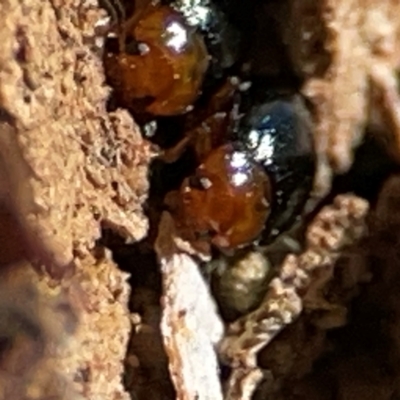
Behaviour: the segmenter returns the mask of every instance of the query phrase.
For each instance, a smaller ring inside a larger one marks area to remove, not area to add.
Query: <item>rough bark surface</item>
[[[123,361],[130,330],[129,313],[127,307],[128,295],[127,274],[121,272],[104,251],[93,252],[96,240],[100,237],[102,225],[110,226],[128,240],[138,240],[146,234],[147,224],[140,207],[147,194],[147,166],[150,156],[132,119],[125,111],[117,111],[111,115],[106,114],[105,103],[109,90],[104,84],[101,60],[96,53],[94,28],[97,21],[102,15],[94,2],[70,1],[31,1],[7,0],[0,3],[2,51],[0,57],[0,100],[3,142],[10,144],[6,152],[2,152],[5,176],[11,171],[16,175],[14,154],[18,154],[21,167],[17,182],[10,178],[14,189],[11,197],[22,225],[29,227],[50,257],[39,259],[54,278],[66,277],[61,284],[44,277],[36,282],[44,297],[58,290],[65,291],[68,305],[79,320],[78,329],[72,332],[64,347],[50,356],[56,359],[54,370],[72,384],[72,389],[85,398],[98,399],[129,399],[122,386]],[[37,392],[25,394],[26,398],[37,398]],[[44,399],[51,394],[39,393]],[[21,196],[23,190],[31,197]]]
[[[105,86],[101,60],[102,39],[95,35],[97,21],[105,15],[94,0],[3,0],[0,4],[0,40],[0,204],[0,399],[31,400],[63,399],[126,400],[137,395],[141,399],[251,399],[331,399],[334,392],[338,400],[371,398],[392,400],[400,397],[399,290],[399,228],[400,177],[389,179],[368,219],[366,202],[352,195],[339,197],[319,213],[308,228],[304,253],[286,256],[260,307],[224,328],[199,268],[195,252],[190,245],[174,237],[173,223],[165,215],[161,223],[157,246],[163,285],[163,300],[152,299],[146,316],[129,316],[127,275],[116,266],[108,250],[97,244],[103,226],[111,229],[130,243],[145,237],[148,223],[142,209],[148,190],[148,167],[152,153],[126,109],[107,114],[106,102],[110,89]],[[314,107],[315,147],[320,161],[315,190],[319,194],[329,191],[332,173],[346,171],[352,163],[353,148],[361,141],[365,126],[373,124],[392,145],[387,148],[394,158],[400,159],[400,99],[396,80],[400,59],[400,2],[372,0],[291,0],[265,7],[277,23],[294,69],[305,80],[301,91]],[[124,360],[132,369],[130,395],[123,386]],[[219,376],[218,357],[231,367],[229,378]],[[127,351],[132,323],[135,331]],[[166,377],[168,368],[176,393]],[[149,386],[158,380],[164,382],[155,388]]]
[[[291,60],[298,73],[306,79],[302,91],[315,107],[315,145],[320,161],[316,190],[321,193],[329,190],[330,167],[335,172],[343,172],[349,169],[353,161],[353,148],[361,142],[365,127],[373,119],[386,129],[389,138],[395,145],[397,158],[399,153],[400,124],[399,120],[400,98],[397,90],[396,73],[400,66],[399,50],[400,46],[400,22],[399,18],[400,6],[397,2],[373,0],[348,0],[334,1],[329,0],[317,2],[307,1],[290,1],[281,10],[281,14],[278,18]]]

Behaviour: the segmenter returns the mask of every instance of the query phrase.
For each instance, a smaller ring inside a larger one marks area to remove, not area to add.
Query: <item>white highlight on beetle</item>
[[[205,29],[209,23],[210,17],[209,1],[205,0],[178,0],[173,3],[173,7],[177,9],[181,13],[184,15],[187,24],[193,27],[198,27],[202,29]]]
[[[252,85],[252,82],[248,81],[244,81],[246,82],[241,82],[238,87],[239,91],[244,92],[250,89]]]
[[[145,43],[139,43],[138,45],[138,49],[141,55],[144,55],[149,53],[150,51],[150,47]]]
[[[200,178],[200,182],[204,189],[209,189],[212,185],[212,183],[210,179],[203,177],[204,178]]]
[[[167,26],[166,30],[167,42],[166,41],[167,46],[171,47],[177,52],[181,52],[187,43],[188,37],[186,29],[179,23],[174,21]]]
[[[260,140],[260,133],[256,130],[251,130],[248,136],[248,140],[252,150],[254,150],[254,158],[257,162],[262,160],[264,164],[268,165],[272,160],[274,152],[274,146],[273,139],[272,135],[262,135],[262,138]]]
[[[247,168],[247,165],[248,161],[246,156],[244,153],[235,151],[232,155],[230,163],[233,168],[238,171],[233,174],[232,178],[232,182],[234,186],[240,186],[244,184],[245,184],[248,179],[248,174],[245,172]]]

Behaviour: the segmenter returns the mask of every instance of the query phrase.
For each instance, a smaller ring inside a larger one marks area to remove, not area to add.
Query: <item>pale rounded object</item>
[[[258,306],[268,288],[268,284],[272,276],[272,268],[270,262],[261,252],[255,251],[249,251],[244,256],[231,258],[223,257],[211,262],[211,267],[214,267],[212,284],[214,294],[224,314],[234,317],[245,313]]]

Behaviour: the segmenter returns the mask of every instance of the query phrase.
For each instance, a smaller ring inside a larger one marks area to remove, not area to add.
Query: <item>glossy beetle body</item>
[[[286,98],[252,104],[242,118],[236,131],[226,135],[228,143],[210,151],[192,176],[184,180],[180,190],[182,219],[200,236],[209,237],[212,243],[221,249],[239,248],[250,244],[257,239],[262,238],[262,242],[269,242],[282,231],[291,226],[300,215],[312,189],[314,166],[310,129],[306,114],[297,98]]]
[[[184,137],[175,148],[175,153],[163,151],[164,160],[171,162],[178,160],[188,146],[194,151],[197,168],[191,176],[184,179],[179,191],[179,218],[192,232],[194,238],[204,238],[221,249],[233,249],[246,246],[256,241],[268,242],[290,226],[300,215],[312,189],[314,170],[314,162],[309,123],[297,96],[274,95],[270,88],[255,83],[252,89],[240,95],[240,113],[232,111],[238,107],[236,100],[240,85],[223,85],[221,93],[215,93],[226,73],[239,59],[236,50],[240,41],[238,37],[230,42],[229,37],[235,37],[235,30],[217,4],[203,0],[176,0],[167,4],[150,5],[126,22],[124,26],[125,41],[120,53],[106,56],[106,72],[116,91],[122,93],[125,103],[129,103],[135,112],[139,109],[155,117],[168,117],[184,114]],[[200,94],[207,85],[205,78],[209,65],[214,82],[199,99]],[[195,110],[187,114],[193,105]]]
[[[167,116],[183,114],[189,111],[200,94],[203,80],[209,64],[208,54],[202,36],[193,28],[187,25],[183,16],[177,11],[168,6],[158,5],[154,6],[150,5],[137,19],[126,22],[123,32],[125,37],[124,48],[115,53],[110,52],[106,54],[104,59],[105,71],[109,81],[113,86],[121,102],[126,106],[137,112],[143,112],[156,116]]]
[[[273,194],[271,209],[271,214],[267,221],[263,235],[264,241],[269,242],[283,230],[289,227],[301,213],[312,189],[315,167],[315,161],[312,144],[311,129],[307,113],[299,98],[295,97],[291,97],[256,104],[251,106],[241,121],[237,134],[237,138],[242,145],[252,156],[255,161],[263,166],[270,180]]]
[[[222,249],[240,247],[253,241],[259,236],[270,213],[271,187],[267,176],[259,165],[252,160],[248,153],[236,148],[235,144],[231,143],[219,147],[211,152],[198,168],[193,176],[184,180],[180,191],[184,217],[186,224],[199,234],[206,234],[210,239],[211,243]]]

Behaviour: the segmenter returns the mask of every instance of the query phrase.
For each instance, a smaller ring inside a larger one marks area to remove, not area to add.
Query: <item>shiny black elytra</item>
[[[312,188],[315,169],[315,160],[312,143],[310,119],[304,106],[298,96],[291,96],[254,104],[248,108],[240,122],[236,133],[239,141],[252,155],[255,160],[264,167],[271,181],[274,197],[272,201],[271,213],[262,236],[261,243],[269,243],[284,230],[289,228],[299,218],[310,195]]]

